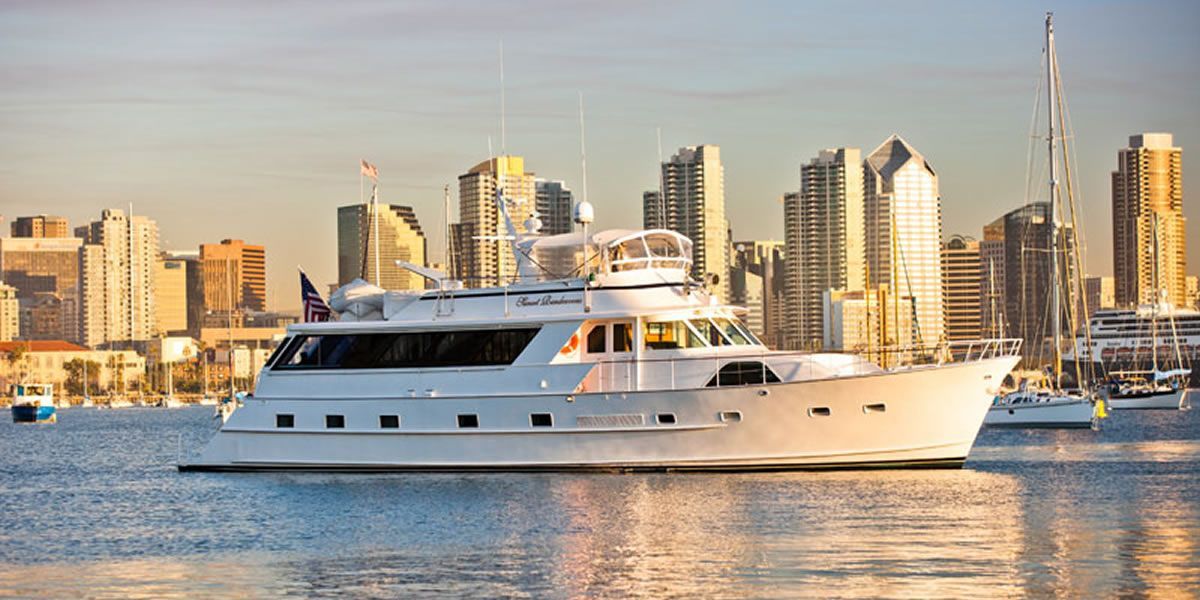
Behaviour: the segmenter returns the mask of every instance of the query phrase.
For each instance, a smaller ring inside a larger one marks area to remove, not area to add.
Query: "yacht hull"
[[[731,387],[564,395],[405,397],[386,399],[247,399],[194,459],[178,467],[185,471],[541,471],[784,470],[935,467],[959,467],[966,459],[999,383],[1019,359],[1011,356],[977,361],[829,379]],[[382,430],[380,415],[397,415],[400,427]],[[458,428],[458,415],[476,415],[478,427]],[[532,427],[534,414],[552,414],[552,426]],[[343,428],[327,428],[326,415],[341,415]],[[292,427],[278,428],[276,419],[279,414],[291,415]],[[352,379],[347,379],[346,391],[354,393]]]

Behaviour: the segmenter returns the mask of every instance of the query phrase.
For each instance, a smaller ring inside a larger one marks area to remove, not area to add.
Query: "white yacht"
[[[1103,403],[1094,401],[1080,392],[1053,391],[1044,387],[1029,386],[1001,396],[997,396],[985,419],[985,426],[1004,428],[1094,428],[1098,426],[1099,420],[1105,416]]]
[[[692,243],[672,231],[603,231],[591,236],[576,233],[518,242],[522,282],[504,287],[464,290],[444,279],[435,279],[438,290],[382,293],[380,320],[361,321],[345,312],[341,322],[295,324],[259,374],[256,389],[225,421],[205,448],[178,467],[186,471],[313,470],[319,471],[460,470],[734,470],[962,466],[999,384],[1018,361],[1018,340],[995,340],[945,347],[932,364],[884,369],[853,355],[771,352],[737,318],[745,309],[727,305],[690,278]],[[546,272],[571,273],[583,262],[583,275],[543,278]],[[528,276],[531,263],[543,271],[542,277]]]

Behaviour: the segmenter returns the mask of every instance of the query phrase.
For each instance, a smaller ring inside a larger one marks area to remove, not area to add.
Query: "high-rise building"
[[[944,295],[944,320],[947,340],[976,340],[981,338],[981,276],[980,243],[972,238],[956,235],[943,244],[942,253],[942,260]]]
[[[1186,244],[1181,159],[1182,149],[1173,145],[1173,136],[1168,133],[1144,133],[1129,137],[1129,146],[1118,151],[1118,169],[1112,173],[1112,207],[1114,264],[1117,305],[1124,306],[1157,302],[1160,294],[1165,293],[1165,300],[1177,306],[1186,305]]]
[[[1192,275],[1186,277],[1186,284],[1188,303],[1187,305],[1195,309],[1200,309],[1200,277]]]
[[[818,348],[824,343],[824,292],[828,290],[861,291],[866,287],[864,234],[863,173],[860,149],[854,148],[825,149],[801,169],[801,190],[784,196],[785,236],[788,257],[786,283],[788,290],[788,346],[794,348]]]
[[[156,315],[157,321],[156,328],[159,335],[165,335],[186,331],[188,327],[188,299],[187,276],[188,260],[179,258],[171,258],[168,253],[162,253],[155,265]]]
[[[719,147],[715,145],[701,145],[682,148],[666,162],[660,164],[664,197],[658,200],[656,191],[643,194],[644,203],[643,222],[646,227],[670,229],[688,237],[693,243],[693,277],[702,278],[709,274],[720,277],[715,292],[723,299],[729,299],[729,239],[725,208],[723,173]]]
[[[378,204],[378,262],[375,255],[377,246],[372,238],[376,230],[372,217],[375,206],[370,204],[354,204],[338,208],[338,284],[344,285],[359,277],[372,284],[378,283],[384,290],[419,290],[425,288],[425,281],[421,276],[396,264],[398,260],[424,267],[427,262],[427,241],[413,209],[409,206]],[[379,270],[378,279],[375,272],[377,262]]]
[[[26,339],[54,339],[79,342],[81,301],[80,290],[80,250],[83,240],[73,237],[39,238],[26,237],[22,238],[0,238],[0,278],[17,289],[17,293],[27,325],[22,328]],[[51,305],[60,312],[51,319]],[[31,320],[35,314],[48,320]],[[53,296],[56,300],[46,297]]]
[[[782,344],[785,291],[785,274],[784,243],[772,240],[734,241],[734,258],[730,273],[730,303],[748,308],[748,312],[744,319],[748,327],[765,343],[778,349]]]
[[[1088,319],[1098,310],[1116,308],[1115,291],[1115,278],[1111,276],[1094,276],[1085,278],[1085,289],[1087,301]]]
[[[128,216],[120,209],[104,209],[99,220],[76,229],[76,236],[82,238],[84,243],[80,250],[81,310],[80,339],[88,346],[148,340],[155,336],[157,327],[155,306],[154,271],[158,255],[158,228],[156,222],[144,216]]]
[[[543,235],[555,235],[573,232],[573,198],[571,190],[567,187],[563,181],[549,180],[539,178],[535,180],[536,196],[536,207],[542,222],[542,227],[540,231]]]
[[[912,297],[910,309],[915,330],[913,339],[919,343],[934,343],[944,338],[941,261],[942,217],[937,175],[925,158],[898,135],[892,135],[866,158],[863,169],[864,189],[866,253],[870,287],[889,286],[895,294]]]
[[[233,310],[265,311],[267,306],[265,252],[265,246],[246,244],[243,240],[226,239],[217,244],[201,244],[199,257],[203,288],[205,312],[227,312]]]
[[[0,281],[0,342],[11,341],[20,337],[20,306],[17,296],[17,289]]]
[[[1008,330],[1005,324],[1005,278],[1006,274],[1005,255],[1004,217],[1000,217],[983,227],[983,239],[979,242],[980,264],[980,305],[981,309],[980,322],[982,336],[992,339],[1006,337]]]
[[[911,306],[912,298],[889,299],[887,289],[882,287],[875,290],[846,291],[842,290],[826,290],[823,295],[824,303],[823,313],[825,320],[823,335],[823,347],[829,350],[849,352],[866,352],[871,356],[887,347],[904,347],[913,345],[914,328],[911,311],[894,311],[893,306]],[[881,328],[886,329],[881,343]]]
[[[536,202],[535,174],[526,171],[523,157],[504,155],[481,162],[459,177],[459,223],[452,226],[456,254],[454,262],[455,278],[461,280],[469,287],[486,287],[504,285],[513,281],[517,274],[517,267],[510,241],[497,238],[509,235],[496,201],[497,185],[502,189],[507,213],[517,233],[525,233],[525,222],[533,212]]]
[[[66,217],[43,215],[19,217],[11,223],[11,235],[15,238],[67,238],[72,235]]]
[[[1053,335],[1050,326],[1050,299],[1055,280],[1051,275],[1051,250],[1049,204],[1045,202],[1027,204],[1004,215],[1003,235],[1005,240],[1004,275],[1005,326],[1007,335],[1022,338],[1027,353],[1034,356],[1041,351],[1044,340]],[[1060,274],[1058,281],[1064,291],[1076,276],[1069,260],[1059,260]],[[1073,238],[1070,225],[1060,225],[1059,229],[1066,251],[1062,256],[1072,256]],[[1081,315],[1072,318],[1072,313],[1064,311],[1060,321],[1064,334],[1070,335],[1072,320],[1081,321]],[[1072,296],[1065,290],[1062,294],[1065,303]]]

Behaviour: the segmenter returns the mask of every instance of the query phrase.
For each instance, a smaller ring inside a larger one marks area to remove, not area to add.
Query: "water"
[[[18,425],[0,421],[0,595],[69,597],[288,596],[389,597],[434,594],[492,597],[817,597],[1200,596],[1200,412],[1118,412],[1101,431],[984,431],[964,470],[754,474],[425,474],[369,475],[176,473],[179,440],[188,448],[201,444],[213,427],[210,408],[62,411],[58,425]]]

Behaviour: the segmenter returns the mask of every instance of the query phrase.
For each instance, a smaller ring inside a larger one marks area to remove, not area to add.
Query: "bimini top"
[[[592,272],[600,274],[643,269],[675,269],[687,271],[691,269],[693,242],[677,232],[663,229],[639,230],[612,229],[598,232],[590,236],[588,247],[588,260]],[[527,254],[536,268],[539,280],[565,279],[579,276],[583,270],[583,233],[577,232],[533,239]]]

